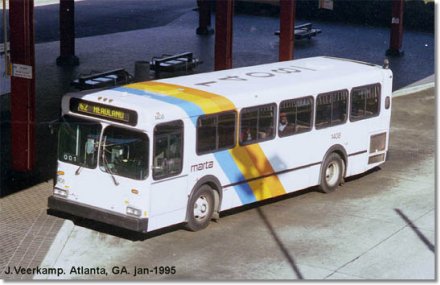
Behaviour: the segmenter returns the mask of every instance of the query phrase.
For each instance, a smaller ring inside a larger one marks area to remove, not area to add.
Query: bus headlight
[[[127,207],[126,210],[126,214],[139,217],[140,215],[141,217],[141,210],[131,207]]]
[[[61,189],[57,188],[54,188],[53,194],[57,196],[59,196],[65,198],[68,196],[68,191],[66,190]]]

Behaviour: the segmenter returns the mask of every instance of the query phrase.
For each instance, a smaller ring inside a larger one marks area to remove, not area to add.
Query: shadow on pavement
[[[78,217],[61,212],[52,209],[48,209],[46,214],[60,218],[69,220],[73,222],[76,226],[82,227],[96,231],[102,233],[129,240],[134,241],[142,241],[156,237],[178,230],[183,230],[183,225],[181,224],[175,225],[165,228],[153,231],[149,233],[142,233],[129,230],[111,225],[92,220],[87,219]]]
[[[435,254],[435,247],[426,237],[414,224],[400,209],[394,209],[395,211],[406,223],[414,232],[419,238],[427,247],[431,252]]]

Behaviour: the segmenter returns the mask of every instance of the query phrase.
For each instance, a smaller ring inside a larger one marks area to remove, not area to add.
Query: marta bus
[[[391,110],[392,72],[386,67],[352,60],[327,57],[309,58],[130,84],[93,93],[67,93],[62,100],[62,117],[59,132],[57,177],[53,194],[47,202],[50,209],[136,231],[147,232],[172,225],[184,223],[188,229],[195,231],[205,228],[222,211],[318,185],[323,192],[331,192],[341,184],[344,178],[362,173],[385,162],[388,148]]]

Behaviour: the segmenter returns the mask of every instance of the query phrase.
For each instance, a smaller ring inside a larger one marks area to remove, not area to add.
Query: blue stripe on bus
[[[224,151],[215,152],[214,155],[219,163],[223,171],[226,175],[230,181],[244,181],[246,180],[237,166],[228,150],[222,150]],[[251,203],[256,201],[256,198],[253,192],[248,183],[244,183],[233,186],[240,199],[243,204]]]
[[[185,111],[191,119],[194,125],[197,126],[197,116],[205,113],[202,109],[194,103],[170,96],[166,96],[153,93],[142,90],[124,87],[119,87],[112,90],[120,92],[124,92],[135,95],[143,96],[147,97],[174,105],[177,105]],[[246,180],[235,163],[229,151],[226,150],[214,153],[214,154],[222,169],[232,184],[233,183],[239,181],[244,181]],[[255,195],[247,182],[233,186],[240,199],[243,204],[251,203],[256,201]]]
[[[205,113],[203,111],[200,107],[193,103],[177,98],[171,96],[167,96],[153,93],[142,90],[124,87],[119,87],[112,90],[116,91],[125,92],[130,94],[142,96],[151,98],[155,100],[161,101],[167,103],[178,106],[184,110],[188,115],[190,119],[191,119],[195,126],[197,125],[197,116]]]

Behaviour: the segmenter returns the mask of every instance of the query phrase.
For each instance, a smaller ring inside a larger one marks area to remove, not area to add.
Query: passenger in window
[[[241,140],[242,142],[251,141],[253,139],[252,136],[250,128],[248,128],[250,127],[246,128],[242,131],[241,136]]]
[[[280,135],[283,135],[295,132],[294,125],[289,124],[286,113],[282,112],[280,114],[279,122],[279,126],[278,128]]]

